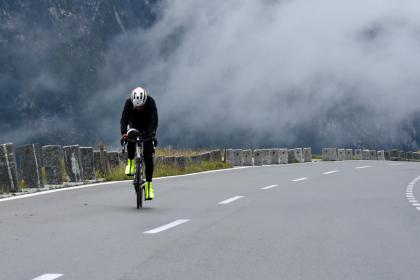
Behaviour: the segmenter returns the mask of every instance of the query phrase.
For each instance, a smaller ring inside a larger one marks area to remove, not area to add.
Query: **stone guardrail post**
[[[107,153],[107,159],[109,166],[109,168],[114,169],[119,167],[120,166],[120,162],[119,153],[116,151],[110,151],[108,152]]]
[[[391,161],[391,150],[387,150],[386,152],[385,150],[385,160],[390,161]]]
[[[355,152],[355,159],[358,160],[362,160],[363,158],[363,154],[362,149],[356,149]]]
[[[259,166],[263,165],[263,160],[264,154],[263,150],[259,149],[255,149],[257,150],[254,150],[254,164],[255,166]]]
[[[296,154],[296,159],[298,163],[302,163],[304,162],[303,155],[303,149],[301,148],[295,148]]]
[[[407,161],[412,161],[413,159],[413,152],[410,151],[406,153],[407,159]]]
[[[83,180],[96,180],[95,170],[94,165],[94,156],[93,147],[80,147],[80,154],[82,167],[83,173]]]
[[[95,160],[98,159],[98,163],[96,164],[95,162],[95,167],[97,164],[99,168],[99,172],[104,176],[107,176],[109,173],[109,167],[107,151],[105,149],[104,145],[99,145],[99,158],[94,158]]]
[[[119,156],[120,162],[124,164],[125,165],[127,164],[128,160],[128,153],[126,150],[123,154],[122,152],[123,151],[119,152]]]
[[[337,160],[340,161],[344,161],[346,157],[345,149],[337,149]]]
[[[164,164],[169,166],[174,167],[176,166],[176,157],[174,156],[167,156],[169,157],[165,157],[164,160]]]
[[[401,151],[399,152],[399,156],[398,160],[403,161],[407,161],[407,156],[406,152]]]
[[[392,151],[391,149],[390,156],[390,160],[393,161],[398,161],[399,159],[399,151],[395,149],[393,149]]]
[[[378,160],[380,160],[384,161],[385,159],[385,151],[383,150],[381,150],[377,152],[377,156]]]
[[[279,151],[279,163],[282,164],[287,164],[288,162],[288,150],[285,148],[280,148]]]
[[[200,165],[202,163],[202,159],[200,155],[195,155],[191,156],[191,163],[195,165]]]
[[[201,157],[201,161],[209,161],[211,160],[211,156],[210,152],[204,152],[198,155]]]
[[[94,163],[94,167],[95,171],[97,171],[101,173],[102,173],[100,169],[100,153],[101,152],[93,150],[95,151],[93,151]]]
[[[311,148],[304,148],[303,150],[303,154],[304,162],[312,162],[312,155]]]
[[[233,166],[234,166],[234,156],[233,149],[226,149],[225,152],[224,157],[224,161],[229,164]]]
[[[338,153],[336,148],[329,148],[329,155],[330,161],[337,161],[338,159]]]
[[[248,149],[247,150],[243,150],[243,166],[253,166],[253,161],[252,150]]]
[[[47,145],[42,147],[42,151],[43,165],[45,171],[46,179],[46,184],[51,185],[63,185],[63,175],[61,166],[61,162],[63,158],[63,152],[61,146],[57,145]]]
[[[16,192],[21,190],[18,183],[17,168],[14,146],[15,145],[11,143],[8,143],[0,145],[0,193]]]
[[[370,160],[370,150],[364,149],[362,152],[362,159],[365,160]]]
[[[186,170],[184,169],[186,168],[188,164],[188,160],[186,156],[179,156],[175,157],[175,165],[182,170]]]
[[[21,178],[25,184],[29,188],[43,188],[44,186],[41,168],[42,168],[41,157],[41,150],[39,144],[30,144],[26,145],[18,146],[18,153],[20,161],[20,170]]]
[[[262,149],[261,152],[262,150],[263,160],[263,165],[270,165],[271,163],[271,153],[270,155],[271,150],[269,149]]]
[[[210,161],[217,162],[221,162],[222,160],[222,154],[221,150],[214,150],[210,151]]]
[[[323,161],[337,161],[338,159],[337,149],[335,148],[323,148],[322,151],[322,155]]]
[[[154,163],[155,168],[156,166],[161,165],[164,163],[164,156],[155,156],[153,157]],[[121,154],[118,155],[121,157]]]
[[[233,152],[233,166],[242,166],[243,164],[243,151],[240,149],[234,149]]]
[[[377,151],[375,150],[370,150],[370,160],[377,160]]]
[[[82,182],[83,178],[83,173],[80,154],[80,149],[79,145],[74,145],[70,146],[65,146],[63,147],[64,153],[64,157],[67,174],[70,180],[70,182]]]
[[[352,160],[353,158],[353,150],[351,149],[346,149],[346,154],[345,159],[348,160]]]
[[[298,163],[297,155],[296,154],[296,149],[288,149],[288,163]]]
[[[270,158],[271,164],[279,164],[280,162],[279,163],[280,158],[279,153],[279,149],[275,148],[271,149],[270,150]]]
[[[329,152],[328,148],[323,148],[322,151],[322,161],[329,161]]]

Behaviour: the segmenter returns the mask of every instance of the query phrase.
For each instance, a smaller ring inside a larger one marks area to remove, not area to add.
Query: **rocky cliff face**
[[[56,142],[64,143],[92,141],[95,135],[90,134],[86,124],[86,114],[79,114],[86,105],[88,94],[97,88],[99,82],[98,73],[104,61],[104,56],[108,46],[117,36],[134,29],[146,29],[153,25],[157,17],[158,1],[144,0],[41,0],[37,1],[27,0],[0,0],[0,141],[55,143]]]

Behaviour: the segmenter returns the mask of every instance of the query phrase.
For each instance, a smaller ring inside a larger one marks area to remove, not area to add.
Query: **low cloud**
[[[108,43],[91,87],[70,108],[79,115],[72,120],[76,133],[86,133],[92,139],[101,139],[110,144],[117,144],[119,129],[119,120],[125,98],[129,96],[131,89],[139,85],[144,86],[157,101],[160,122],[158,134],[161,144],[179,147],[218,147],[226,145],[232,147],[311,146],[318,149],[325,146],[383,148],[399,146],[416,150],[420,138],[420,104],[418,100],[420,61],[418,54],[420,47],[420,3],[410,0],[402,3],[396,0],[368,1],[356,0],[351,2],[330,0],[311,2],[300,0],[277,0],[254,1],[250,0],[200,1],[189,0],[179,1],[167,0],[155,4],[156,17],[151,25],[127,29]],[[46,78],[36,81],[43,87],[55,87],[55,83]]]

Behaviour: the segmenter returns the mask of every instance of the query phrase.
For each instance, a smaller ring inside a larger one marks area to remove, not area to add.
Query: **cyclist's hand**
[[[121,145],[125,145],[123,144],[127,141],[128,137],[128,136],[129,135],[125,134],[121,136],[123,137],[120,139],[120,140]]]

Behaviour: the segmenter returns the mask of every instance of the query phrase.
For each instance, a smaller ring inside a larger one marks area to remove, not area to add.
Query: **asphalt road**
[[[326,279],[420,279],[420,202],[415,199],[420,197],[420,163],[372,161],[345,161],[272,166],[246,168],[188,176],[154,180],[156,198],[142,209],[136,209],[134,191],[129,181],[51,193],[8,201],[0,201],[0,279],[8,280],[97,279]]]

